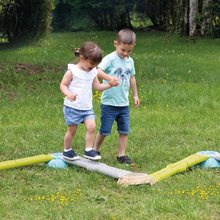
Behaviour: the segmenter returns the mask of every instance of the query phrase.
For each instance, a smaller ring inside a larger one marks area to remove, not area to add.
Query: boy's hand
[[[109,80],[108,81],[111,87],[114,86],[118,86],[119,82],[119,78],[118,77],[110,76]]]
[[[66,97],[72,102],[76,100],[77,96],[77,94],[76,94],[69,92],[71,93],[68,93]]]
[[[133,99],[134,97],[134,104],[135,108],[138,108],[140,104],[140,100],[139,100],[138,96],[134,96]]]

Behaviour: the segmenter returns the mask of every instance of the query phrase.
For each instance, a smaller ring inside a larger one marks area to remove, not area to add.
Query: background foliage
[[[65,0],[57,0],[55,4],[59,8],[59,12],[54,11],[54,18],[56,22],[53,27],[58,30],[63,21],[62,16],[69,18],[69,16],[66,12],[67,7],[74,15],[73,19],[69,19],[66,26],[66,30],[72,30],[73,25],[77,31],[77,24],[79,23],[79,29],[88,30],[95,27],[104,30],[118,30],[125,27],[132,28],[140,28],[144,29],[149,28],[149,23],[152,24],[151,28],[162,31],[179,33],[179,34],[189,36],[189,2],[192,1],[198,4],[198,8],[195,19],[197,24],[194,35],[200,35],[218,37],[220,30],[220,17],[219,19],[220,11],[220,0],[167,0],[163,1],[159,0],[133,0],[129,1],[121,0],[108,1],[100,0],[77,1]],[[150,21],[144,27],[139,25],[135,26],[131,23],[138,15],[139,23],[147,19]],[[86,18],[80,22],[80,19],[86,14]],[[91,21],[93,21],[92,25],[90,27]]]
[[[0,27],[0,32],[3,36],[7,38],[9,42],[12,42],[26,39],[33,40],[40,39],[44,37],[50,30],[51,18],[52,20],[51,14],[53,7],[53,3],[49,0],[32,0],[28,1],[20,0],[1,0],[0,5],[0,18],[1,22]]]
[[[2,38],[6,38],[10,42],[28,38],[31,39],[39,39],[45,36],[51,29],[54,31],[109,30],[118,30],[122,28],[141,29],[143,31],[150,28],[156,30],[167,32],[172,32],[188,36],[196,36],[198,35],[216,37],[220,37],[220,0],[167,0],[163,1],[159,0],[132,0],[128,1],[124,0],[89,0],[85,1],[79,0],[75,1],[69,0],[56,0],[52,1],[46,0],[32,0],[28,1],[22,0],[0,0],[0,31]],[[198,6],[194,8],[194,17],[190,16],[192,8],[191,3]]]

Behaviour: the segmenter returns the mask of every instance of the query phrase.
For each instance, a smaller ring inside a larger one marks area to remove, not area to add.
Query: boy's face
[[[117,41],[114,41],[114,47],[115,45],[117,55],[123,59],[129,56],[131,53],[134,47],[134,44],[124,44]]]

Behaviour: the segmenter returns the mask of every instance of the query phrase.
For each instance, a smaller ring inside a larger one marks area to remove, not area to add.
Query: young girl
[[[75,51],[75,55],[79,57],[79,62],[76,64],[68,64],[68,69],[64,75],[62,80],[60,84],[60,89],[65,96],[63,109],[65,121],[68,127],[66,133],[64,137],[64,148],[63,157],[64,159],[73,160],[80,159],[71,147],[73,138],[77,130],[78,125],[83,122],[86,128],[85,147],[84,153],[84,157],[93,160],[98,160],[102,157],[93,149],[95,133],[96,124],[95,123],[95,117],[92,104],[92,89],[94,88],[100,91],[110,88],[112,84],[115,85],[118,83],[111,83],[111,85],[109,83],[101,84],[100,83],[97,77],[97,70],[96,68],[102,59],[102,54],[101,50],[95,43],[91,42],[85,42],[81,47]]]

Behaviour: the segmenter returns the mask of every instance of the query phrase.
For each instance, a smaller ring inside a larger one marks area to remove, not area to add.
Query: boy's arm
[[[97,69],[98,73],[98,78],[101,79],[108,81],[111,86],[117,86],[119,83],[119,81],[117,77],[111,76],[105,73],[102,69],[98,67]]]
[[[140,103],[140,101],[138,97],[137,85],[136,82],[135,76],[131,76],[130,81],[130,85],[132,92],[133,95],[135,108],[139,107]]]
[[[67,70],[63,77],[63,78],[60,84],[60,89],[61,91],[64,95],[65,96],[71,101],[75,101],[77,96],[77,94],[75,94],[71,93],[68,89],[68,87],[72,79],[72,72],[69,70]]]

